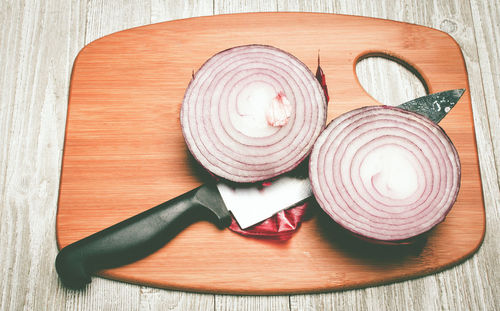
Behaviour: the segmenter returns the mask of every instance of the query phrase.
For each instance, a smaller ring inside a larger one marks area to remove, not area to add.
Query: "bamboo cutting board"
[[[440,31],[420,26],[378,19],[327,14],[303,13],[255,13],[195,18],[144,26],[106,36],[87,45],[75,60],[71,82],[57,221],[57,240],[60,248],[196,187],[210,178],[188,154],[179,125],[180,104],[193,71],[198,69],[206,59],[221,50],[239,45],[255,43],[272,45],[294,54],[314,71],[317,64],[317,52],[321,50],[321,65],[326,75],[331,99],[328,112],[329,120],[348,110],[378,103],[360,86],[355,73],[355,63],[368,55],[382,55],[405,63],[419,74],[431,93],[456,88],[469,89],[465,64],[460,48],[450,36]],[[408,247],[393,247],[370,245],[349,236],[313,205],[313,213],[291,240],[281,243],[246,238],[206,223],[194,224],[157,252],[140,261],[123,267],[102,271],[99,275],[113,279],[159,287],[206,292],[253,294],[301,293],[360,287],[396,281],[429,274],[464,260],[478,249],[484,236],[485,220],[470,97],[468,90],[458,104],[440,124],[457,147],[462,165],[462,186],[456,203],[446,220],[429,234],[427,241]]]

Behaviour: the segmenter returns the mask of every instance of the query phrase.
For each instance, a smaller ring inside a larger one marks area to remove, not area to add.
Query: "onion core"
[[[291,105],[283,92],[279,92],[277,96],[273,99],[267,109],[266,118],[269,125],[276,127],[280,127],[286,125],[291,115]]]

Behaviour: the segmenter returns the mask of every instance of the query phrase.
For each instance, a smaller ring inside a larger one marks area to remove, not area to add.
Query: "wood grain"
[[[171,22],[137,28],[102,38],[85,47],[80,53],[74,65],[69,100],[69,109],[57,223],[59,245],[64,246],[195,187],[208,178],[187,154],[178,119],[180,104],[193,67],[197,68],[211,55],[228,47],[255,42],[274,45],[290,52],[314,69],[318,48],[323,52],[322,67],[334,88],[330,90],[329,119],[355,108],[376,103],[360,86],[353,67],[360,57],[374,51],[402,58],[422,73],[431,92],[468,87],[461,51],[453,40],[442,32],[418,26],[365,18],[330,15],[286,13],[273,14],[229,15]],[[470,99],[466,95],[441,124],[457,147],[462,162],[462,187],[457,201],[447,220],[432,233],[423,247],[395,251],[366,245],[346,236],[318,211],[315,219],[305,223],[298,234],[286,244],[276,245],[243,238],[228,231],[218,231],[207,223],[195,224],[156,253],[134,264],[102,272],[106,276],[131,282],[162,287],[225,293],[274,293],[306,292],[357,287],[388,282],[434,272],[469,256],[479,247],[484,231],[484,213],[482,202],[479,170],[474,137]],[[300,23],[293,38],[285,37],[296,20]],[[366,36],[353,40],[351,34],[364,32]],[[179,42],[183,47],[171,46],[167,42]],[[323,33],[315,27],[319,23],[325,27]],[[323,36],[335,38],[324,43]]]
[[[41,2],[21,0],[17,1],[0,1],[0,146],[0,300],[0,310],[209,310],[270,310],[289,310],[285,304],[277,304],[273,296],[218,296],[216,305],[213,296],[148,288],[96,278],[87,290],[79,292],[69,291],[59,285],[53,266],[56,250],[54,233],[57,194],[70,72],[77,52],[89,41],[84,37],[96,38],[109,33],[99,29],[121,30],[136,26],[128,16],[133,9],[132,1],[124,1],[122,6],[102,5],[94,1],[65,1],[49,0]],[[498,151],[495,157],[493,136],[498,134],[498,87],[496,76],[499,62],[497,45],[500,31],[496,22],[499,18],[497,1],[384,0],[373,3],[360,0],[349,1],[341,0],[327,1],[279,0],[278,10],[315,11],[379,17],[415,23],[441,29],[455,37],[464,52],[470,83],[487,218],[487,229],[484,243],[476,255],[462,264],[431,276],[384,286],[329,293],[290,296],[289,309],[294,310],[496,310],[500,304],[500,278],[498,274],[500,223],[500,200],[498,180]],[[262,10],[260,1],[239,0],[228,6],[225,1],[198,1],[152,0],[151,5],[151,22],[202,15],[230,13],[226,11],[212,11],[212,6],[241,12]],[[45,148],[37,144],[40,133],[47,133],[49,123],[57,128],[49,140],[53,148]],[[149,1],[137,1],[138,11],[147,21]],[[45,120],[41,123],[41,105],[46,107]],[[47,195],[47,201],[40,201],[40,195]],[[92,17],[87,18],[87,10],[93,10]],[[395,83],[394,88],[403,88],[402,83]],[[46,58],[51,63],[35,61]]]

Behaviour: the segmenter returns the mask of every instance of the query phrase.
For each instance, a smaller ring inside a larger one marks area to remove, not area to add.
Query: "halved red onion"
[[[191,153],[204,167],[217,176],[236,182],[254,182],[268,179],[293,169],[308,155],[316,139],[325,126],[326,120],[326,102],[321,86],[307,66],[290,54],[274,47],[261,45],[248,45],[236,47],[220,52],[209,59],[194,76],[186,91],[181,110],[180,119],[185,140]]]
[[[460,185],[460,164],[457,152],[447,135],[439,126],[423,116],[394,107],[382,106],[372,106],[354,110],[344,114],[333,120],[319,137],[311,153],[309,172],[314,195],[322,209],[336,222],[353,233],[372,240],[385,241],[399,241],[414,237],[428,231],[443,220],[456,200]]]

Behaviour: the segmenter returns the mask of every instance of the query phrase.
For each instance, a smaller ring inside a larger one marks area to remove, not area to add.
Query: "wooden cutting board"
[[[71,82],[57,221],[57,242],[62,247],[196,187],[209,178],[188,153],[180,130],[179,111],[185,89],[193,73],[214,53],[233,46],[255,43],[272,45],[292,53],[312,69],[316,70],[318,49],[330,91],[329,120],[350,109],[378,103],[361,88],[355,73],[355,62],[368,55],[382,55],[400,60],[418,72],[427,85],[430,93],[459,88],[469,89],[465,64],[459,46],[449,35],[437,30],[415,25],[371,18],[313,13],[256,13],[194,18],[150,25],[119,32],[99,39],[86,46],[75,60]],[[280,243],[242,237],[228,230],[219,230],[209,223],[194,224],[156,253],[136,263],[100,272],[103,277],[152,286],[202,292],[257,294],[302,293],[360,287],[417,277],[443,269],[464,260],[478,249],[484,236],[485,220],[470,97],[468,90],[458,104],[440,124],[446,131],[458,149],[462,165],[462,185],[457,202],[446,220],[430,233],[426,242],[410,247],[392,247],[371,245],[351,237],[333,223],[317,208],[291,240]]]

